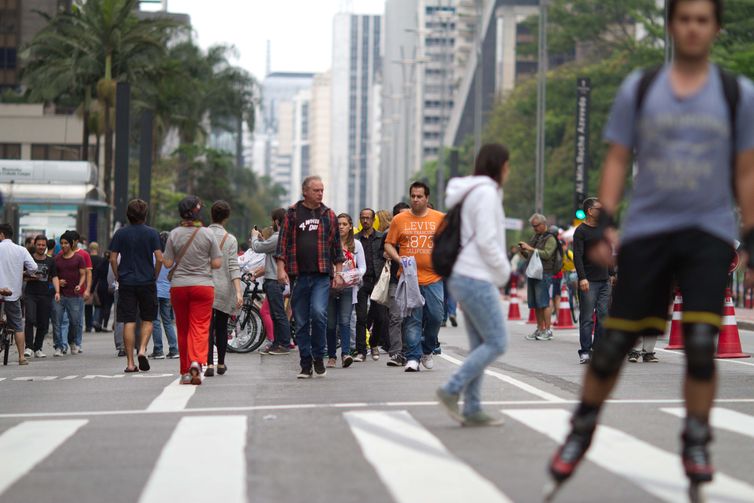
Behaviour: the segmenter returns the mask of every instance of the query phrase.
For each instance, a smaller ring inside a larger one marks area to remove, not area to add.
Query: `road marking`
[[[0,438],[0,466],[4,467],[0,471],[0,495],[19,479],[25,475],[53,452],[69,438],[80,428],[89,422],[87,420],[60,420],[56,421],[26,421],[6,431]]]
[[[688,483],[682,468],[678,455],[661,449],[614,428],[599,426],[587,458],[604,469],[629,480],[647,492],[662,500],[675,503],[688,501]],[[568,425],[571,414],[564,409],[534,410],[509,410],[502,411],[513,418],[560,443],[564,441],[569,429]],[[704,487],[710,501],[741,502],[754,502],[754,486],[717,472],[713,482]]]
[[[160,394],[153,400],[146,410],[150,412],[171,412],[184,410],[192,396],[196,393],[197,386],[193,385],[180,385],[180,378],[167,385]]]
[[[360,411],[343,413],[365,456],[397,503],[413,503],[419,501],[430,501],[434,503],[456,503],[460,501],[478,501],[494,503],[510,503],[510,499],[503,494],[489,481],[481,476],[465,463],[452,455],[438,439],[423,427],[407,411]]]
[[[219,501],[231,503],[247,503],[246,478],[246,459],[245,452],[247,437],[247,419],[243,416],[199,416],[182,418],[164,448],[139,500],[139,503],[162,503],[168,501]],[[209,483],[207,476],[209,472],[219,474],[218,483]],[[210,464],[205,463],[210,458]],[[208,458],[206,452],[210,453]]]
[[[517,387],[524,391],[539,397],[551,403],[566,403],[566,400],[509,376],[490,370],[486,370],[485,374]],[[456,365],[461,366],[463,361],[445,354],[441,354],[440,357]]]
[[[714,428],[726,430],[746,436],[754,438],[754,417],[729,409],[714,407],[711,412],[710,421]],[[684,408],[663,408],[662,411],[681,418],[686,418],[686,412]]]
[[[16,377],[11,380],[15,381],[50,381],[54,380],[58,378],[58,376],[25,376],[21,377]]]
[[[754,363],[751,363],[739,360],[737,359],[725,358],[723,359],[716,359],[717,362],[722,362],[754,367]],[[659,351],[668,354],[673,354],[677,356],[685,356],[684,350],[667,350],[659,348],[655,348],[655,351]]]

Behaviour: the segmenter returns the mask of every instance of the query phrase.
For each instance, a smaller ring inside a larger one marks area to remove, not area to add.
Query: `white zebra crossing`
[[[604,426],[599,426],[591,447],[587,454],[587,459],[605,469],[629,480],[651,494],[664,501],[675,503],[688,502],[688,483],[677,454],[663,450],[619,430]],[[535,409],[503,410],[507,415],[560,443],[564,440],[568,432],[569,411],[560,409],[539,410]],[[706,492],[710,502],[742,503],[754,501],[754,486],[717,472],[714,482],[707,485]]]
[[[9,429],[0,436],[0,491],[0,495],[18,480],[28,473],[35,466],[46,458],[79,430],[83,426],[88,423],[88,420],[47,420],[43,421],[26,421]]]
[[[512,502],[489,481],[477,473],[468,465],[451,454],[439,440],[422,426],[407,411],[360,411],[344,413],[344,416],[361,447],[365,457],[373,467],[397,503],[414,503],[422,501],[437,503],[456,503],[462,501],[476,501],[488,503],[508,503]]]
[[[710,421],[713,428],[726,430],[746,436],[754,438],[754,417],[729,409],[716,407],[711,410]],[[686,412],[684,408],[661,408],[662,411],[682,418],[686,418]]]

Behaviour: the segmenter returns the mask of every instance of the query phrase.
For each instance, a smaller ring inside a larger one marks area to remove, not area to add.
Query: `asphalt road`
[[[578,364],[576,330],[559,331],[551,342],[530,342],[523,339],[531,326],[511,321],[509,350],[491,369],[483,388],[487,411],[504,417],[507,424],[498,428],[475,429],[458,427],[434,402],[434,390],[447,379],[466,355],[467,342],[462,328],[442,328],[443,357],[436,357],[435,369],[410,375],[385,365],[386,358],[329,370],[326,378],[296,381],[297,356],[228,355],[229,373],[208,379],[199,387],[177,385],[177,360],[153,361],[151,372],[124,376],[125,361],[115,356],[111,334],[85,334],[84,354],[32,361],[28,367],[0,366],[0,501],[7,503],[220,501],[224,502],[397,502],[404,503],[541,501],[547,460],[566,431],[568,413],[575,405],[584,368]],[[685,502],[686,485],[677,455],[679,444],[680,380],[684,370],[682,353],[659,351],[660,363],[627,364],[587,461],[557,497],[559,502]],[[707,491],[710,502],[754,502],[754,360],[720,360],[720,399],[713,417],[717,427],[713,451],[719,475]],[[742,332],[744,350],[754,354],[754,332]]]

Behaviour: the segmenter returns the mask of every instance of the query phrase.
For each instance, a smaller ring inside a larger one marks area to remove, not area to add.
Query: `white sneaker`
[[[35,357],[38,358],[46,358],[47,355],[42,352],[41,350],[37,350],[34,354]]]
[[[33,356],[33,352],[32,349],[28,348],[27,347],[24,351],[24,356],[28,358]]]
[[[79,353],[79,349],[75,344],[71,344],[70,346],[71,354],[77,354]]]
[[[419,366],[419,362],[415,360],[410,360],[406,363],[405,367],[404,372],[419,372],[420,370]]]
[[[429,370],[433,369],[434,365],[433,357],[430,353],[430,355],[423,355],[421,358],[421,363],[425,368]]]
[[[61,349],[57,348],[54,350],[53,357],[62,357],[63,355],[63,353]]]

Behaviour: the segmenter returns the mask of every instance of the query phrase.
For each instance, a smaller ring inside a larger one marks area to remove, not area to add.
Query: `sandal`
[[[139,372],[139,368],[137,367],[133,367],[135,368],[126,368],[124,371],[124,373],[137,373]]]

